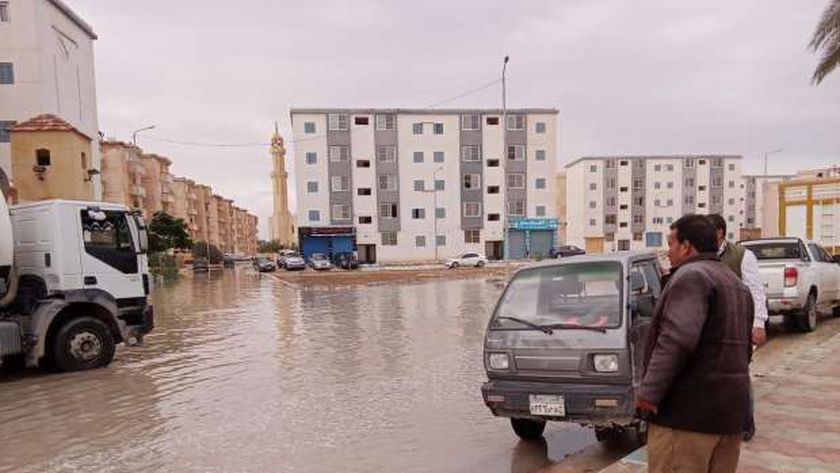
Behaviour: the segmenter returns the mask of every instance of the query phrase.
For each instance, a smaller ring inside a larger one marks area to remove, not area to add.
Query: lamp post
[[[509,210],[507,176],[506,170],[507,166],[507,135],[506,137],[507,123],[506,92],[506,68],[510,57],[506,55],[503,60],[503,67],[501,76],[502,84],[502,137],[503,151],[501,159],[502,163],[503,178],[503,208],[505,211],[505,218],[503,221],[503,239],[502,258],[508,260],[507,248],[508,244],[508,218]]]
[[[155,125],[151,125],[135,130],[132,134],[132,143],[135,147],[137,143],[136,141],[137,139],[137,134],[144,131],[150,130],[155,128]]]
[[[778,148],[773,150],[765,152],[764,155],[764,175],[767,176],[768,174],[768,156],[782,152],[785,148]]]

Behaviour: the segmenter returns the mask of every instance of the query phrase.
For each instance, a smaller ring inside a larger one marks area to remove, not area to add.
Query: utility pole
[[[507,142],[507,118],[506,95],[506,68],[509,61],[509,56],[505,55],[503,62],[503,66],[501,78],[502,82],[502,113],[503,117],[502,124],[503,153],[501,158],[503,175],[503,190],[504,188],[503,201],[504,216],[503,225],[503,239],[502,258],[508,260],[507,248],[508,244],[509,208],[508,191],[507,174],[506,170],[508,157]]]
[[[770,155],[779,153],[783,151],[783,148],[778,148],[773,150],[765,152],[764,155],[764,176],[766,177],[768,174],[768,156]]]

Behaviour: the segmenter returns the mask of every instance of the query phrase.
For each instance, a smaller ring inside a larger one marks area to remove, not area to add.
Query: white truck
[[[153,307],[146,302],[150,287],[147,259],[147,233],[143,217],[118,204],[59,200],[40,201],[8,207],[0,194],[0,360],[12,356],[21,357],[27,366],[34,367],[44,363],[62,371],[74,371],[106,366],[112,361],[117,343],[138,344],[154,325]]]
[[[769,314],[782,314],[788,326],[803,332],[810,332],[816,328],[819,313],[831,313],[837,316],[840,303],[840,265],[828,251],[816,242],[802,240],[798,238],[773,238],[742,241],[742,245],[754,253],[758,261],[760,276],[765,287]]]

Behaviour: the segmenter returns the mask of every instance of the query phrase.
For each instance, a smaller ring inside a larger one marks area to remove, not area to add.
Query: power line
[[[438,106],[458,99],[486,89],[502,81],[498,78],[477,87],[456,95],[439,101],[422,108],[427,109],[433,108]]]

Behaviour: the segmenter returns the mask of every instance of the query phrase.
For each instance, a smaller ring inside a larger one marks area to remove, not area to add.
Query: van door
[[[653,309],[661,293],[660,273],[657,262],[652,260],[633,263],[630,268],[627,287],[631,307],[639,307],[638,311],[631,311],[629,315],[629,338],[630,352],[633,364],[633,383],[636,388],[641,382],[645,349],[645,344],[653,313]],[[644,282],[640,286],[634,289],[631,285],[633,280]]]
[[[88,290],[95,289],[107,292],[116,299],[145,297],[141,276],[137,245],[133,238],[128,214],[122,211],[81,209],[79,217],[82,230],[82,267],[84,288]]]

